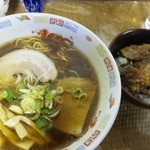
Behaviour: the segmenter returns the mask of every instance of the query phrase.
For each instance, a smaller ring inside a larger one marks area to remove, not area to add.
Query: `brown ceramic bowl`
[[[140,44],[146,43],[147,44],[149,43],[150,45],[150,30],[144,29],[132,29],[125,31],[121,33],[110,43],[109,48],[115,58],[118,57],[118,52],[123,48],[127,46],[129,46],[133,44],[139,45]],[[126,96],[126,99],[130,101],[131,103],[144,108],[150,108],[150,103],[147,103],[142,100],[139,99],[134,96],[124,88],[122,84],[122,93],[123,95],[121,96]]]

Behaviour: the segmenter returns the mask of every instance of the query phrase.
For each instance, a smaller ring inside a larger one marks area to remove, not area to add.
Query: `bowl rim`
[[[140,33],[145,34],[150,34],[150,30],[145,28],[130,28],[132,29],[128,29],[124,31],[118,33],[112,40],[108,46],[109,49],[112,53],[112,50],[113,52],[112,47],[114,44],[115,43],[124,37],[129,36],[127,35],[133,36],[135,34],[142,34]]]
[[[115,57],[113,53],[114,51],[118,51],[123,48],[124,47],[128,46],[131,45],[131,43],[128,45],[127,43],[127,45],[122,47],[122,48],[116,49],[112,49],[112,45],[113,47],[117,41],[117,45],[119,40],[120,42],[120,38],[121,39],[126,36],[131,36],[132,33],[132,35],[135,34],[149,34],[149,38],[150,36],[150,31],[149,29],[141,28],[136,28],[134,29],[128,29],[122,32],[121,32],[118,34],[117,35],[110,43],[108,47],[115,59]],[[147,103],[139,99],[134,96],[129,92],[122,86],[122,99],[127,98],[128,101],[133,104],[139,107],[147,109],[150,109],[150,104]],[[150,39],[149,42],[150,44]]]
[[[99,37],[93,32],[83,25],[71,19],[67,18],[66,17],[54,14],[44,13],[16,13],[18,14],[14,14],[6,16],[5,17],[5,18],[8,17],[8,18],[15,17],[19,15],[27,15],[31,16],[38,15],[55,16],[63,19],[74,23],[78,25],[80,27],[88,32],[90,33],[88,34],[92,34],[92,35],[95,39],[99,41],[99,43],[103,46],[106,51],[107,48],[107,53],[108,53],[114,66],[117,77],[117,83],[119,88],[118,93],[119,93],[117,97],[118,102],[116,102],[117,104],[116,103],[116,108],[114,112],[113,114],[112,112],[112,116],[110,121],[109,124],[106,125],[105,131],[101,134],[100,138],[96,138],[98,139],[94,141],[89,148],[86,147],[86,149],[94,149],[104,140],[110,131],[110,130],[112,127],[115,121],[119,111],[121,100],[121,82],[119,74],[119,69],[118,71],[117,65],[110,51],[109,50],[109,49],[101,39],[100,37]],[[1,21],[2,19],[3,21],[4,17],[2,18],[0,18]]]

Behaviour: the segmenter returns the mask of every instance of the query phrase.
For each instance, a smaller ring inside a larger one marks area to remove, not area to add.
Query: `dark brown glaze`
[[[110,43],[109,48],[111,52],[114,57],[115,58],[119,56],[120,56],[121,53],[120,50],[128,46],[135,45],[140,45],[144,43],[145,44],[150,44],[150,30],[144,29],[132,29],[125,31],[121,33]],[[150,108],[150,104],[147,103],[143,101],[136,97],[130,92],[122,85],[122,96],[125,96],[131,103],[136,105],[140,107],[146,108]],[[141,57],[145,57],[144,55]],[[146,51],[146,52],[150,53],[147,51]]]

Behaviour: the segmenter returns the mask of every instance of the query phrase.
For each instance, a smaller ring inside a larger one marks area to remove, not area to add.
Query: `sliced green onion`
[[[35,109],[35,100],[33,98],[27,97],[29,98],[24,98],[21,102],[20,104],[24,112],[24,113],[31,114],[35,113],[36,112]]]
[[[27,94],[31,91],[28,89],[19,89],[19,92],[26,94]]]
[[[40,117],[41,113],[37,111],[36,112],[36,113],[31,116],[30,114],[29,118],[32,120],[36,120]]]
[[[43,101],[40,100],[35,100],[35,110],[39,112],[40,112],[40,111],[42,108],[41,102]]]
[[[35,122],[38,128],[42,130],[40,131],[46,132],[49,128],[49,124],[50,122],[46,119],[42,117],[39,117]]]
[[[79,97],[79,100],[87,100],[87,94],[86,93],[82,93]]]
[[[49,123],[46,119],[39,117],[41,118],[38,118],[35,122],[36,124],[40,129],[46,126],[48,126],[48,122]]]
[[[45,95],[45,106],[46,108],[49,107],[49,106],[51,103],[56,94],[56,90],[53,90],[51,91]]]
[[[64,90],[62,86],[58,86],[56,90],[57,92],[57,94],[61,94],[65,91]]]
[[[48,116],[51,118],[53,118],[57,116],[60,112],[60,110],[58,109],[52,114]]]
[[[16,92],[17,94],[21,94],[23,92],[19,91],[22,89],[26,89],[26,86],[22,83],[18,84],[17,83]]]
[[[74,92],[72,96],[73,96],[73,97],[78,99],[82,93],[82,89],[78,88],[74,91]]]
[[[6,90],[2,92],[1,97],[5,99],[10,103],[14,101],[15,96],[13,92],[10,88],[7,88]]]
[[[61,96],[57,95],[54,99],[56,103],[61,104],[63,103],[63,98]]]
[[[13,102],[9,106],[9,110],[14,113],[14,117],[19,121],[27,120],[27,124],[28,123],[32,122],[37,124],[33,127],[41,130],[38,131],[44,131],[44,132],[50,129],[53,125],[52,118],[56,117],[60,112],[59,105],[63,103],[63,100],[60,94],[61,94],[65,91],[64,90],[62,86],[56,86],[56,83],[53,83],[41,84],[38,80],[36,76],[34,76],[30,71],[28,75],[27,73],[27,76],[18,74],[16,80],[16,85],[15,92],[9,88],[0,92],[0,100],[5,99],[9,102]],[[6,122],[12,127],[12,123],[10,119],[10,122]],[[72,88],[71,95],[74,90]],[[21,116],[19,118],[19,115],[23,115]]]
[[[57,109],[54,108],[50,109],[45,109],[47,108],[41,110],[42,114],[50,116],[54,114],[55,112],[56,114]]]

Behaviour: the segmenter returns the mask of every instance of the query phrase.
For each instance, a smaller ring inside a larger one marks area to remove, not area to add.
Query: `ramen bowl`
[[[148,58],[148,56],[145,50],[146,50],[149,48],[144,46],[150,43],[150,31],[146,29],[129,29],[131,30],[127,30],[117,35],[111,43],[110,42],[109,48],[112,53],[112,54],[116,60],[120,55],[121,54],[120,51],[126,47],[126,48],[129,47],[131,48],[130,51],[135,53],[129,54],[132,55],[133,55],[134,59],[137,57],[141,57],[138,61],[139,65],[141,63],[139,62],[145,61],[144,59],[147,58]],[[150,108],[150,102],[148,96],[141,91],[137,94],[133,93],[127,88],[122,84],[123,95],[133,104],[134,104],[137,106],[145,108]],[[140,79],[139,80],[143,78],[143,77],[139,77],[138,75],[137,73],[133,73],[135,74],[129,78],[131,78],[135,80],[131,82],[134,82],[136,79],[136,77]],[[138,52],[141,48],[145,51],[142,52],[142,55]],[[144,63],[146,64],[141,68],[145,68],[148,64]],[[130,47],[131,45],[135,45],[137,47]],[[139,45],[144,45],[142,46],[138,48]],[[146,57],[143,59],[141,56],[142,56]],[[138,60],[134,60],[136,64],[137,61]],[[140,71],[140,74],[142,74],[142,71]],[[136,65],[137,64],[133,65],[136,66]],[[126,73],[129,74],[129,73],[130,72]],[[123,75],[122,78],[124,77]],[[131,59],[132,61],[132,58]],[[145,86],[146,88],[146,85]]]
[[[51,80],[55,80],[57,75],[60,80],[59,84],[63,87],[63,82],[61,80],[67,82],[67,88],[69,84],[72,88],[67,89],[66,92],[73,94],[77,90],[76,94],[69,98],[76,97],[77,93],[82,93],[83,98],[85,98],[85,101],[78,101],[78,98],[69,105],[73,110],[68,110],[65,100],[67,96],[61,101],[59,101],[62,106],[60,112],[53,114],[52,120],[54,124],[55,130],[59,129],[62,133],[57,133],[59,139],[54,139],[58,137],[52,137],[52,142],[57,140],[56,149],[74,149],[78,150],[91,149],[95,149],[104,139],[113,125],[120,105],[121,90],[120,75],[116,63],[112,55],[104,43],[93,33],[85,27],[74,21],[57,15],[41,13],[21,13],[0,18],[0,35],[4,38],[0,38],[0,53],[1,57],[0,63],[4,62],[7,64],[5,65],[0,64],[1,69],[5,74],[5,69],[12,73],[15,69],[15,78],[17,76],[17,83],[22,79],[19,71],[30,68],[30,67],[34,70],[37,66],[34,64],[39,63],[41,71],[48,64],[52,64],[49,68],[44,70],[43,74],[37,79],[44,83],[50,77]],[[96,98],[96,101],[87,106],[86,104],[90,96],[89,93],[94,93],[92,99]],[[22,88],[31,88],[36,85],[35,80],[30,80],[31,82]],[[46,111],[42,109],[46,104],[44,102],[44,106],[42,105],[36,109],[32,113],[36,113],[37,109],[43,113],[42,117],[45,115]],[[12,118],[7,118],[4,122],[8,130],[13,126],[8,120]],[[36,148],[37,143],[32,145],[31,137],[35,138],[33,135],[29,137],[28,148],[29,150],[31,145]],[[27,124],[25,121],[26,126],[31,125],[39,134],[40,132],[30,121]],[[82,123],[82,128],[76,129],[76,125],[80,119]],[[25,111],[24,104],[22,101],[20,109],[23,109],[24,113],[31,113],[30,111]],[[88,84],[87,79],[89,75],[94,82],[94,84]],[[7,108],[15,115],[17,107]],[[71,134],[71,139],[68,141],[64,141],[67,133]],[[18,90],[29,97],[28,89],[24,90]],[[67,110],[68,112],[60,122],[58,121],[60,117]],[[7,139],[10,141],[10,145],[15,147],[20,145],[20,143],[14,146],[14,140],[12,143],[11,139]],[[42,150],[48,147],[52,147],[48,144],[46,147],[39,146]],[[33,102],[33,97],[29,98],[27,103],[31,103],[31,99]],[[76,90],[72,89],[76,84],[79,86]],[[50,109],[53,105],[49,105],[44,109]],[[68,128],[68,124],[72,124],[68,132],[66,129]],[[74,62],[76,62],[75,67],[70,67]],[[78,111],[80,108],[84,109],[79,114]],[[39,118],[34,116],[33,122]],[[26,120],[20,119],[19,124]],[[53,119],[53,117],[59,113],[56,119]],[[70,68],[62,69],[65,65]],[[57,94],[58,92],[53,89],[53,93]],[[76,52],[75,48],[79,51],[80,55]],[[41,78],[48,74],[47,78]],[[16,136],[15,130],[12,134]],[[69,51],[68,55],[63,55]],[[73,58],[70,56],[77,54]],[[87,72],[82,71],[87,68]],[[36,79],[33,75],[31,79]],[[79,118],[84,118],[84,122]],[[31,134],[27,130],[27,135]],[[47,45],[50,41],[51,46]],[[64,74],[69,72],[66,77]],[[70,64],[71,57],[73,60]],[[52,60],[50,62],[47,57]],[[67,76],[71,76],[69,80]],[[81,84],[77,84],[80,80]],[[84,85],[84,89],[80,88]],[[39,120],[35,123],[39,124]],[[5,132],[0,128],[1,132]],[[74,139],[74,135],[78,136]],[[41,90],[36,93],[41,93]],[[27,77],[25,81],[29,80]],[[60,87],[59,92],[62,91]],[[56,53],[55,57],[52,56]],[[40,44],[44,41],[44,44]],[[57,74],[56,70],[59,70]],[[76,103],[73,106],[72,103]],[[64,104],[67,107],[63,107]],[[50,116],[46,116],[45,119]],[[63,122],[63,125],[59,125]],[[49,130],[53,130],[53,128]]]

